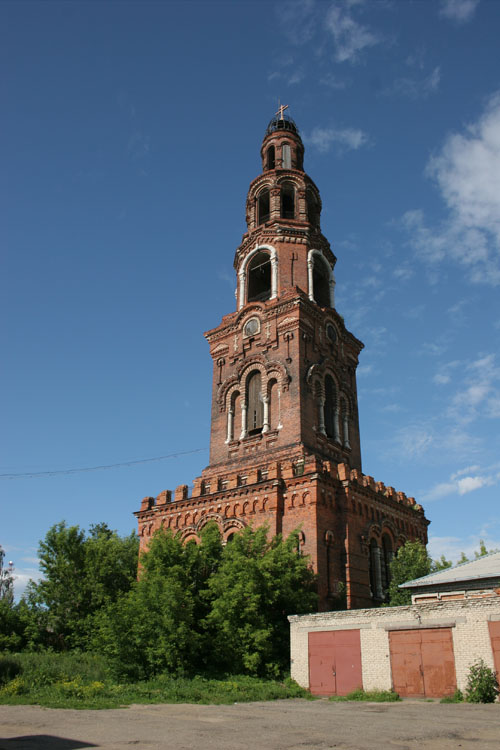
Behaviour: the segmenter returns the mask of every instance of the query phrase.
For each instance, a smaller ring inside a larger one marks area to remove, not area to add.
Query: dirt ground
[[[49,709],[32,706],[0,706],[0,750],[71,750],[79,748],[103,748],[115,750],[131,747],[148,750],[241,750],[251,748],[266,750],[325,750],[331,748],[338,750],[458,750],[500,750],[500,705],[445,704],[408,701],[395,704],[333,703],[323,700],[312,702],[300,700],[237,704],[226,706],[170,705],[134,705],[128,708],[102,711]]]

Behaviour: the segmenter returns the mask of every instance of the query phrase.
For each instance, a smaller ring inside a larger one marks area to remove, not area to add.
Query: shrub
[[[460,703],[464,701],[464,696],[461,690],[457,688],[453,694],[454,695],[445,696],[441,698],[440,703]]]
[[[0,686],[5,684],[9,682],[15,678],[21,671],[21,665],[18,659],[11,657],[0,657]]]
[[[397,693],[389,690],[378,690],[366,691],[361,688],[357,688],[349,693],[345,696],[331,696],[330,701],[359,701],[382,702],[395,702],[401,700]]]
[[[481,659],[470,666],[467,683],[466,692],[466,701],[473,703],[494,703],[499,693],[499,684],[495,672],[490,668]]]

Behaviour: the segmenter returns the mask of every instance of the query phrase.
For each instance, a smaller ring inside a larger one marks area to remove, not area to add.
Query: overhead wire
[[[99,465],[88,467],[82,467],[57,470],[36,471],[17,473],[8,473],[0,474],[0,480],[11,480],[27,478],[33,478],[53,476],[66,475],[112,469],[131,466],[180,457],[205,451],[208,448],[198,448],[155,457],[103,465]]]

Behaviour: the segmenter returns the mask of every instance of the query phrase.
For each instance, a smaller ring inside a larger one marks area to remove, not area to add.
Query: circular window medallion
[[[331,343],[335,343],[337,338],[336,330],[332,324],[327,324],[326,328],[326,332],[327,336]]]
[[[252,336],[259,332],[260,328],[260,322],[258,318],[252,318],[247,321],[244,327],[244,335],[248,337],[248,336]]]

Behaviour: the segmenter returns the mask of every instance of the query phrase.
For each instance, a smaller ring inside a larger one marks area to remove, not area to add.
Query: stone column
[[[263,424],[262,433],[268,432],[270,428],[269,421],[269,397],[267,396],[262,397],[263,403]]]
[[[227,427],[227,438],[225,442],[228,443],[233,439],[234,411],[232,408],[228,410]]]
[[[247,402],[242,399],[241,405],[241,409],[242,427],[240,436],[240,440],[244,439],[247,435]]]
[[[335,408],[334,421],[334,441],[340,444],[341,442],[339,427],[339,418],[340,414],[339,409],[338,407]]]
[[[314,264],[312,256],[309,256],[307,261],[308,277],[308,296],[311,301],[314,301],[313,276],[313,268]]]
[[[246,276],[246,272],[247,271],[243,270],[238,273],[239,289],[239,310],[243,307],[245,303],[245,292]]]
[[[326,435],[325,422],[324,408],[325,404],[325,398],[321,396],[318,400],[319,410],[319,432],[324,435]]]
[[[351,448],[349,438],[349,421],[347,412],[345,412],[343,416],[343,420],[344,442],[344,447],[348,449],[350,449]]]

